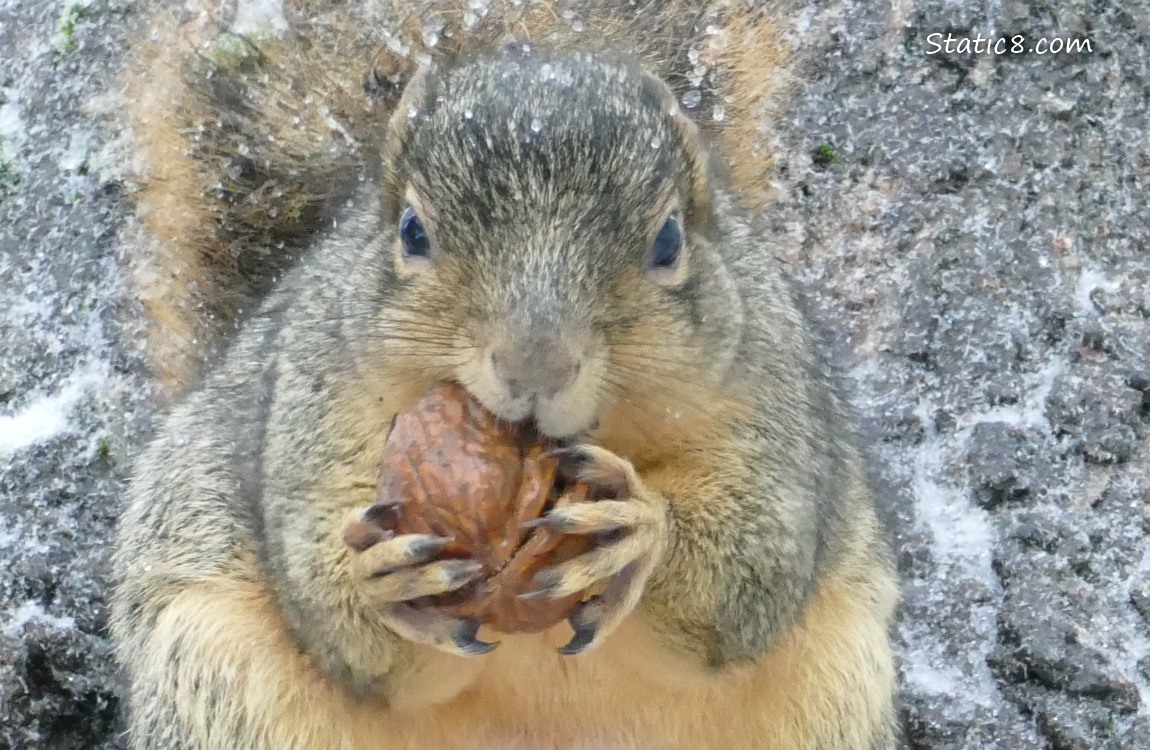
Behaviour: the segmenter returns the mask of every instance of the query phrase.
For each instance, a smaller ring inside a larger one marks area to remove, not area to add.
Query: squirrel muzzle
[[[503,325],[480,355],[477,372],[468,378],[470,390],[485,406],[503,419],[514,421],[532,418],[542,433],[556,438],[567,437],[589,428],[597,419],[600,365],[590,338],[572,330],[570,326],[558,326],[537,320],[521,324]]]

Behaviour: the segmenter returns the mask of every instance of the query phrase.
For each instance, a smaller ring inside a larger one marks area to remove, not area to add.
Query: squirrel
[[[126,81],[141,167],[139,284],[155,370],[174,395],[166,420],[136,460],[116,538],[110,626],[126,681],[128,747],[134,750],[496,750],[891,750],[897,745],[897,678],[890,631],[900,594],[867,466],[843,397],[756,213],[767,204],[769,153],[757,124],[784,86],[787,60],[774,14],[721,0],[556,3],[510,0],[374,3],[354,18],[345,3],[291,0],[260,31],[242,30],[212,3],[181,15],[159,12]],[[464,587],[477,573],[474,562],[439,558],[444,539],[403,533],[353,550],[343,532],[372,509],[386,425],[436,382],[455,381],[501,420],[533,420],[543,435],[573,441],[561,459],[581,480],[612,489],[611,498],[552,511],[542,521],[563,534],[601,533],[593,550],[537,574],[532,595],[558,597],[603,584],[565,623],[540,634],[503,635],[407,601]]]

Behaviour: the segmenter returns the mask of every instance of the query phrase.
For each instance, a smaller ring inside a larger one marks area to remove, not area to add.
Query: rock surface
[[[1111,5],[1089,2],[905,0],[893,3],[814,3],[796,36],[811,52],[810,67],[783,132],[772,227],[783,238],[788,266],[845,365],[888,492],[905,599],[898,631],[908,747],[923,750],[1150,748],[1150,273],[1145,186],[1150,160],[1145,133],[1150,82],[1150,0]],[[142,20],[145,2],[0,0],[0,379],[0,750],[117,748],[119,692],[106,633],[107,553],[128,461],[155,417],[151,386],[140,362],[135,308],[123,281],[129,211],[122,181],[123,133],[116,123],[115,77],[128,34]],[[1028,46],[1042,36],[1091,40],[1091,51],[1072,54],[932,54],[931,33],[986,37],[994,29],[1025,35]]]
[[[783,162],[785,197],[776,225],[792,237],[790,261],[836,343],[851,351],[857,401],[896,499],[896,543],[907,595],[899,629],[908,745],[914,748],[1150,748],[1147,670],[1150,629],[1138,609],[1150,606],[1148,392],[1147,215],[1136,208],[1150,156],[1142,135],[1147,87],[1145,48],[1150,5],[1133,3],[1120,10],[1079,2],[921,2],[860,4],[827,9],[833,52],[820,58],[793,124],[794,147]],[[1040,37],[1090,39],[1094,51],[1070,55],[929,55],[932,32],[970,38],[993,29],[1024,35],[1028,47]],[[839,157],[821,168],[811,155],[829,145]]]

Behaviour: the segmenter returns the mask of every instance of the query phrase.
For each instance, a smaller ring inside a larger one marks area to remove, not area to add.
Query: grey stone
[[[901,492],[883,492],[907,600],[900,614],[898,648],[906,663],[925,658],[961,684],[947,692],[909,678],[904,684],[904,721],[913,750],[1064,750],[1071,747],[1146,749],[1148,708],[1136,698],[1150,688],[1150,670],[1136,644],[1146,637],[1146,581],[1134,577],[1150,544],[1146,428],[1150,415],[1150,212],[1143,210],[1150,155],[1146,148],[1146,103],[1150,93],[1150,0],[1105,4],[1086,0],[914,0],[901,3],[813,4],[801,37],[810,65],[798,79],[794,108],[765,123],[778,128],[778,201],[765,219],[783,238],[780,247],[818,322],[852,353],[853,401],[867,423],[878,474]],[[70,55],[51,51],[62,4],[16,0],[0,8],[0,104],[19,99],[24,143],[16,150],[22,183],[0,191],[0,415],[13,414],[40,394],[53,394],[88,360],[107,366],[113,389],[74,417],[70,431],[0,461],[0,535],[10,538],[0,570],[0,618],[22,612],[20,628],[0,621],[0,748],[7,750],[107,750],[116,747],[120,692],[106,637],[106,554],[127,468],[156,411],[137,351],[139,332],[121,264],[130,251],[116,236],[130,209],[124,191],[60,165],[73,135],[92,135],[88,160],[120,134],[88,105],[114,81],[125,38],[154,0],[92,0]],[[927,57],[922,42],[931,31],[970,32],[994,28],[1028,35],[1089,35],[1097,51],[1075,56]],[[809,153],[829,141],[842,157],[827,170],[811,170]],[[356,0],[347,13],[375,5]]]
[[[942,708],[940,700],[910,695],[903,705],[903,728],[909,748],[929,748],[933,750],[976,750],[980,748],[999,747],[1015,750],[1046,750],[1046,743],[1027,724],[1025,720],[1007,710],[979,707],[966,712],[960,717],[952,717]]]
[[[967,458],[976,501],[983,507],[991,509],[1004,502],[1026,498],[1034,487],[1036,480],[1034,465],[1037,455],[1037,450],[1032,439],[1022,431],[1000,422],[982,422],[973,427],[969,439],[969,449]]]
[[[1150,625],[1150,575],[1142,575],[1132,586],[1130,598],[1131,602],[1147,624]]]
[[[1123,713],[1135,712],[1140,704],[1137,687],[1122,677],[1112,666],[1103,652],[1079,642],[1073,622],[1064,614],[1063,593],[1052,585],[1041,587],[1028,580],[1025,586],[1008,590],[999,613],[1000,644],[992,659],[993,666],[1003,679],[1011,683],[1029,682],[1069,695],[1091,698],[1106,702],[1111,708]]]
[[[1142,393],[1129,386],[1126,378],[1111,365],[1084,365],[1085,372],[1080,375],[1063,375],[1058,378],[1048,400],[1047,415],[1059,433],[1070,437],[1077,450],[1089,461],[1097,463],[1122,462],[1130,459],[1139,444],[1141,429]]]
[[[1144,750],[1150,746],[1150,733],[1144,716],[1127,716],[1115,717],[1104,704],[1089,700],[1076,700],[1066,696],[1039,690],[1032,692],[1021,700],[1030,705],[1040,729],[1054,750]]]

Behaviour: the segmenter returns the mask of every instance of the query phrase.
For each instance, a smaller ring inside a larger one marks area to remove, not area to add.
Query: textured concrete
[[[906,600],[899,628],[908,741],[913,748],[1124,749],[1150,747],[1150,443],[1150,276],[1147,199],[1150,1],[1126,2],[1121,10],[1090,2],[897,0],[883,3],[819,3],[807,12],[797,34],[811,61],[795,107],[783,123],[773,228],[787,239],[789,264],[855,387],[854,400],[871,436],[891,510]],[[153,416],[150,384],[139,363],[137,317],[123,280],[128,207],[114,79],[126,38],[143,10],[129,0],[96,0],[76,6],[42,0],[0,0],[0,374],[0,748],[114,748],[119,707],[105,627],[107,549],[128,461]],[[969,37],[1023,34],[1028,48],[1041,37],[1089,39],[1093,49],[1075,54],[932,54],[931,33]]]

